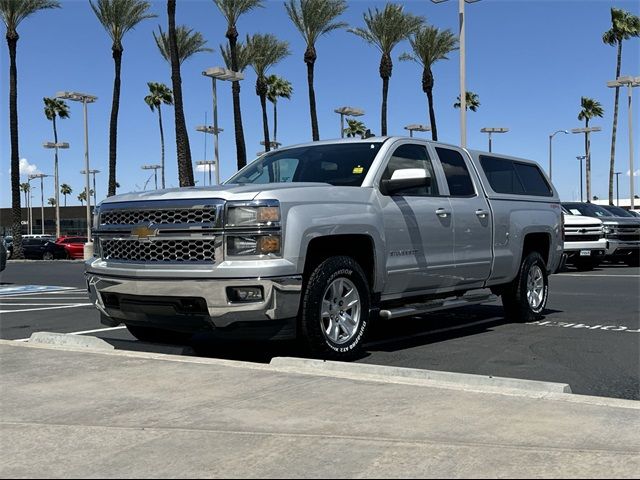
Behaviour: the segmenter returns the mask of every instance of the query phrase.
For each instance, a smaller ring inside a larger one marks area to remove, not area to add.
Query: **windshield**
[[[573,214],[578,215],[583,215],[593,217],[611,217],[614,215],[601,207],[596,205],[585,203],[566,203],[562,204]]]
[[[383,142],[357,142],[320,145],[314,145],[271,152],[262,156],[239,172],[225,183],[230,184],[255,184],[305,182],[313,182],[326,183],[337,186],[361,186],[364,179]]]
[[[621,217],[633,217],[635,216],[622,208],[614,206],[606,206],[602,208],[604,208],[616,216]]]

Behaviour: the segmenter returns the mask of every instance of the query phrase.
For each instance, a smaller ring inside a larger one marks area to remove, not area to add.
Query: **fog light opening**
[[[263,292],[263,288],[260,286],[253,287],[226,287],[227,295],[229,302],[234,303],[242,303],[259,302],[263,301],[264,296]]]

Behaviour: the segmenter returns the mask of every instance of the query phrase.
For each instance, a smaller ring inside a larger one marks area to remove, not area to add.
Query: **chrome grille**
[[[213,224],[215,220],[215,209],[174,208],[174,209],[125,210],[113,210],[100,213],[100,225],[135,225],[145,223],[150,223],[158,225],[165,224]]]
[[[101,257],[108,260],[118,260],[140,262],[215,262],[215,253],[214,238],[209,239],[167,240],[142,241],[131,239],[100,239]]]

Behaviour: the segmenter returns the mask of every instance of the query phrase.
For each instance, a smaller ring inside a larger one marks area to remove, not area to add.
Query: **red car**
[[[84,259],[84,244],[88,242],[86,237],[78,237],[66,236],[64,237],[59,237],[56,241],[57,244],[63,245],[66,250],[70,259]]]

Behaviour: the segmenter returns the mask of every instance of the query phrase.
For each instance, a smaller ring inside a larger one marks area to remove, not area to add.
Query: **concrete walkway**
[[[0,341],[0,477],[316,477],[638,477],[640,473],[640,408],[638,402],[592,398],[560,393],[549,394],[455,386],[434,382],[415,382],[304,373],[262,365],[129,352],[85,351]]]

